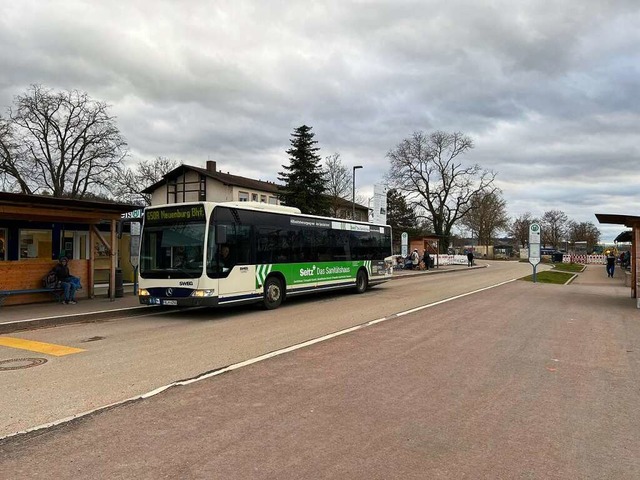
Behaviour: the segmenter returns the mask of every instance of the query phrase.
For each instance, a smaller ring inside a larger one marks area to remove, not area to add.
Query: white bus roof
[[[250,210],[261,211],[293,215],[299,215],[312,218],[345,222],[379,226],[388,226],[388,225],[373,223],[366,221],[355,220],[340,218],[328,217],[302,213],[300,209],[296,207],[269,204],[261,202],[249,201],[210,202],[206,201],[198,201],[194,202],[176,203],[150,206],[145,208],[151,209],[173,207],[185,205],[208,204],[215,207],[220,206]]]
[[[228,202],[216,202],[216,206],[224,206],[236,208],[251,209],[274,212],[293,214],[301,214],[301,210],[296,207],[268,204],[263,202],[247,201],[232,201]]]

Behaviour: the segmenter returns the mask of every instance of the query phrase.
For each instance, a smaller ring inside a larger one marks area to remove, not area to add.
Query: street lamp
[[[352,175],[353,184],[352,191],[352,220],[355,220],[355,185],[356,169],[359,169],[364,168],[360,165],[356,165],[358,166],[353,166]]]

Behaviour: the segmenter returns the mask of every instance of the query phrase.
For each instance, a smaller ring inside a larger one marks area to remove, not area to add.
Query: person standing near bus
[[[430,257],[428,252],[426,248],[424,251],[423,258],[423,262],[425,270],[429,270],[430,264]]]
[[[411,259],[413,267],[413,269],[419,269],[420,257],[417,249],[414,249],[414,250],[411,255]]]
[[[606,268],[608,276],[608,277],[613,278],[614,274],[615,266],[615,260],[616,260],[615,256],[612,251],[607,251],[606,264]]]

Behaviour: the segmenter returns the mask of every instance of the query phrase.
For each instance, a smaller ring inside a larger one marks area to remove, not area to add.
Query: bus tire
[[[282,302],[284,295],[284,290],[282,281],[276,276],[272,276],[266,279],[264,286],[263,307],[268,310],[275,309],[279,307]]]
[[[356,279],[356,290],[355,288],[356,293],[361,294],[365,292],[367,290],[368,286],[368,277],[366,272],[364,269],[360,269],[357,274]]]

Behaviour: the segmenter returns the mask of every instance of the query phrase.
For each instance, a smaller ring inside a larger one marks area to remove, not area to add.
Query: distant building
[[[164,175],[162,180],[146,188],[141,193],[151,194],[151,205],[174,203],[209,201],[223,202],[230,201],[252,201],[279,205],[278,193],[279,187],[275,183],[243,177],[217,171],[215,161],[207,161],[206,169],[188,165],[182,165]]]
[[[248,178],[218,171],[215,161],[207,161],[205,169],[188,165],[182,165],[164,175],[163,179],[144,189],[142,193],[151,195],[151,205],[204,201],[220,202],[235,201],[248,201],[280,205],[279,194],[280,186],[276,183]],[[342,218],[351,218],[353,206],[351,201],[340,199],[336,217]],[[356,220],[368,221],[368,207],[355,204]]]

